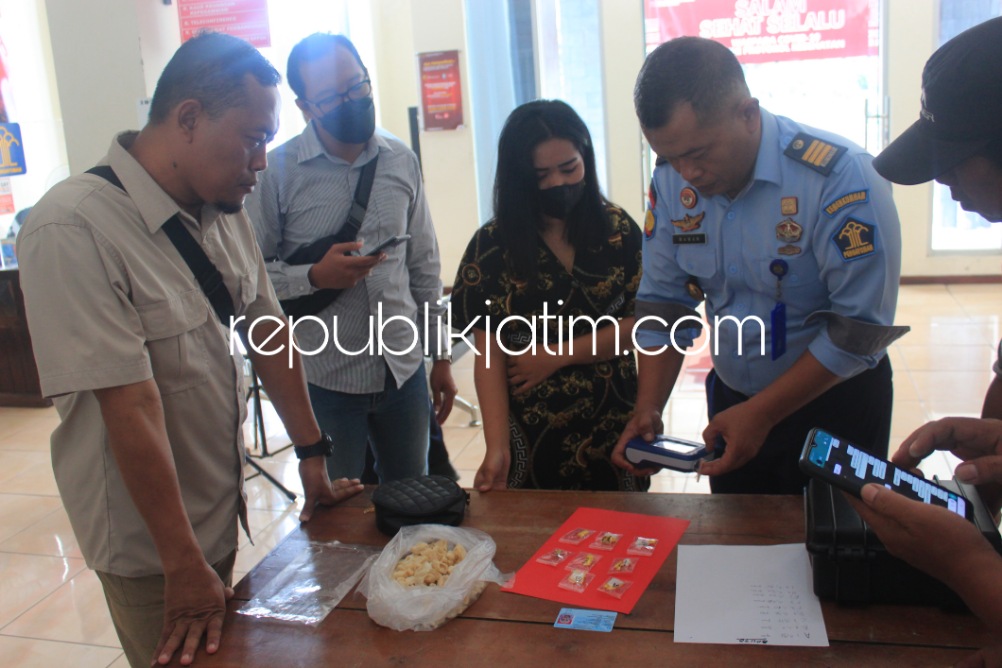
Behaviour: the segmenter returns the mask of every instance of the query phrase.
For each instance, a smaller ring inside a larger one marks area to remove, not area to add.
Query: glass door
[[[594,144],[598,177],[604,191],[607,186],[605,123],[598,0],[507,0],[503,2],[468,0],[466,6],[472,104],[477,118],[474,128],[480,217],[484,223],[493,215],[492,198],[497,141],[506,118],[516,106],[538,98],[561,99],[573,107],[587,125]]]

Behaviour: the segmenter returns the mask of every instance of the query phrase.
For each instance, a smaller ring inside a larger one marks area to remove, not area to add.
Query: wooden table
[[[27,324],[23,295],[20,288],[19,270],[11,268],[2,268],[0,272],[0,406],[37,407],[52,406],[51,400],[43,397]]]
[[[317,627],[239,616],[233,611],[262,589],[310,541],[331,541],[382,546],[388,539],[376,530],[367,491],[336,508],[318,512],[310,523],[293,532],[237,585],[235,599],[229,604],[222,646],[214,657],[200,653],[196,665],[251,668],[258,666],[457,666],[480,665],[532,667],[536,666],[789,665],[952,665],[992,639],[982,622],[967,613],[949,613],[933,607],[876,606],[849,608],[822,602],[830,648],[772,647],[675,643],[673,637],[677,551],[671,554],[631,614],[618,616],[613,633],[556,630],[552,625],[562,604],[499,591],[497,585],[489,585],[479,600],[458,617],[433,632],[397,632],[376,625],[368,618],[363,597],[350,595]],[[510,491],[484,494],[473,493],[465,526],[486,530],[497,544],[496,564],[504,572],[516,571],[576,508],[584,506],[689,519],[691,523],[681,543],[758,545],[804,542],[803,500],[796,497]]]

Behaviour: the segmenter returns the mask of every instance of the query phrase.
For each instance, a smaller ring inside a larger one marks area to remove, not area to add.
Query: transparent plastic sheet
[[[404,526],[387,545],[368,571],[357,591],[368,599],[367,608],[370,618],[378,624],[399,631],[407,630],[424,631],[435,629],[459,614],[478,598],[488,582],[505,583],[512,575],[500,573],[492,561],[497,546],[489,535],[479,530],[434,524]],[[419,542],[433,543],[443,539],[453,546],[460,543],[467,551],[465,558],[457,564],[443,586],[404,586],[392,578],[397,563]]]
[[[338,604],[360,579],[381,551],[379,547],[347,544],[334,541],[323,543],[311,543],[278,574],[260,593],[237,610],[238,614],[316,625],[320,623]]]

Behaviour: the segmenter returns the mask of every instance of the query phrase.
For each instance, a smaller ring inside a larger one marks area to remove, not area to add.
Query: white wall
[[[408,108],[419,105],[417,66],[412,29],[411,0],[375,0],[373,4],[374,46],[377,77],[374,81],[375,90],[379,100],[380,126],[410,145],[410,134]]]
[[[181,45],[178,11],[176,2],[168,5],[152,0],[133,0],[139,29],[138,35],[145,87],[145,97],[152,97],[158,78],[174,53]]]
[[[607,160],[609,177],[607,194],[610,200],[622,207],[642,226],[646,185],[643,181],[643,138],[634,112],[633,89],[637,75],[644,60],[643,6],[641,2],[606,1],[600,2],[602,34],[602,55],[605,103]]]
[[[55,74],[66,141],[66,148],[70,170],[74,175],[88,169],[106,154],[112,138],[117,131],[137,128],[137,101],[147,95],[140,46],[140,32],[135,0],[46,0]]]

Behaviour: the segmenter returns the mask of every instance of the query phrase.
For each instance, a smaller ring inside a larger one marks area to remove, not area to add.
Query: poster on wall
[[[256,47],[267,47],[271,46],[267,7],[267,0],[177,0],[182,43],[204,29],[229,34],[246,40]]]
[[[463,125],[463,104],[460,80],[459,51],[451,51],[431,52],[419,54],[419,68],[424,130],[453,130]]]
[[[22,143],[20,127],[18,123],[0,123],[0,176],[6,176],[17,175],[26,173],[26,167],[23,143]]]
[[[877,0],[645,0],[645,34],[648,53],[661,43],[680,36],[697,36],[715,40],[730,48],[741,63],[752,63],[877,55],[879,34]]]
[[[15,208],[12,185],[10,178],[0,178],[0,215],[5,214],[11,214],[15,213]]]

